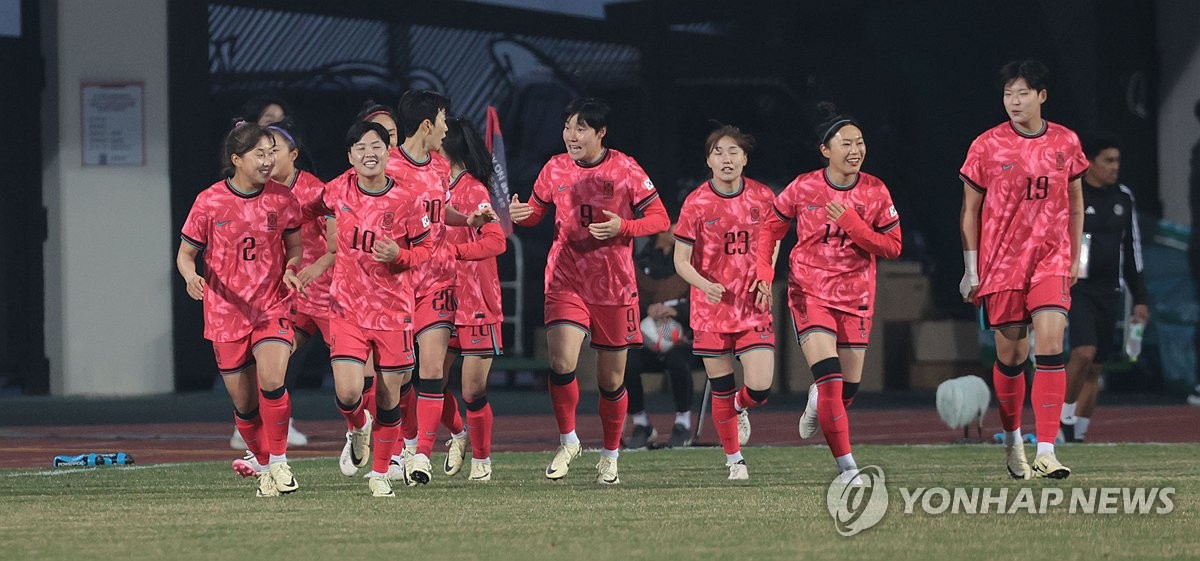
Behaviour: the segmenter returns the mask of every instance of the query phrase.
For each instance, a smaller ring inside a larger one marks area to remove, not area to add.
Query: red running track
[[[241,455],[227,446],[233,423],[192,423],[10,427],[0,429],[0,467],[50,467],[53,455],[121,451],[134,455],[138,464],[220,460],[230,460]],[[1108,406],[1099,408],[1088,434],[1088,442],[1200,442],[1200,407],[1182,406]],[[942,423],[933,409],[851,410],[852,443],[859,444],[949,444],[962,434],[950,429]],[[494,450],[500,451],[551,451],[557,444],[557,432],[551,414],[516,416],[500,415],[496,417]],[[785,446],[822,443],[820,436],[802,442],[796,432],[799,411],[772,412],[769,405],[752,412],[752,445]],[[344,442],[345,423],[338,421],[297,421],[297,427],[309,436],[309,446],[288,450],[291,457],[337,457]],[[597,447],[601,441],[600,425],[594,414],[579,416],[579,434],[586,447]],[[984,439],[1000,430],[998,413],[992,408],[985,421]],[[664,441],[672,423],[673,415],[651,415]],[[1032,412],[1026,407],[1024,429],[1033,432]],[[715,435],[709,427],[699,440],[715,444]]]

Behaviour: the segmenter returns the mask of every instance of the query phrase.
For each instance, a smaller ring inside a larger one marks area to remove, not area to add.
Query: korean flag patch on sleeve
[[[653,182],[648,178],[644,181],[643,185],[646,190],[652,190],[655,188]]]
[[[893,218],[897,216],[897,212],[894,206],[894,205],[890,206],[889,207],[888,212],[888,216]]]
[[[430,226],[430,219],[427,214],[422,217],[422,227],[425,228],[429,228]]]

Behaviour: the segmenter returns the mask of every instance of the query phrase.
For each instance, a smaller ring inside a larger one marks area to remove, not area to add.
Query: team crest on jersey
[[[605,198],[613,198],[614,194],[614,183],[611,181],[606,181],[602,183],[602,193]]]
[[[761,211],[759,207],[752,207],[750,210],[750,219],[752,223],[759,223],[761,216]]]
[[[1120,204],[1115,204],[1113,208],[1113,211],[1116,216],[1122,216],[1124,212],[1124,207]]]
[[[1056,151],[1056,169],[1061,171],[1065,169],[1065,157],[1063,151]]]
[[[390,230],[393,228],[394,220],[394,212],[385,212],[382,217],[381,225],[381,229],[386,230]]]
[[[278,227],[278,216],[276,212],[268,212],[267,214],[266,227],[268,231],[276,231]]]
[[[856,211],[859,215],[861,217],[865,217],[866,213],[866,209],[865,205],[857,204],[855,204],[854,207]]]

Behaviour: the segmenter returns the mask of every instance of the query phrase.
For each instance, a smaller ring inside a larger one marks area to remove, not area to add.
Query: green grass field
[[[839,535],[824,502],[833,464],[825,447],[747,449],[752,481],[728,483],[719,448],[625,453],[621,460],[622,486],[602,487],[592,483],[597,453],[585,452],[564,482],[550,482],[540,475],[550,453],[496,453],[493,482],[482,484],[441,476],[422,488],[398,488],[395,500],[371,498],[364,480],[341,477],[334,458],[292,462],[301,490],[293,495],[272,499],[255,499],[253,481],[237,479],[224,462],[103,469],[46,475],[50,470],[0,470],[0,558],[5,559],[195,559],[377,559],[413,556],[417,559],[745,559],[1048,559],[1200,559],[1197,498],[1200,494],[1200,445],[1132,445],[1063,447],[1059,455],[1076,472],[1069,480],[1016,482],[1006,478],[1000,446],[859,446],[854,452],[862,465],[876,464],[886,472],[891,506],[879,525],[847,538]],[[1022,487],[1083,487],[1175,487],[1174,510],[1171,514],[1069,514],[1063,509],[1050,514],[924,514],[906,514],[898,487],[1005,487],[1014,494]]]

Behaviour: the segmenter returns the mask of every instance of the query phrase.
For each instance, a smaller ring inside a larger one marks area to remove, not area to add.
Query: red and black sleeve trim
[[[633,205],[634,210],[640,212],[645,210],[653,201],[659,197],[658,193],[655,191],[650,195],[646,197],[642,200],[638,202]]]
[[[987,188],[980,185],[964,174],[960,173],[959,178],[966,184],[976,191],[980,193],[987,193]]]
[[[198,250],[203,250],[206,246],[206,244],[190,237],[185,234],[181,234],[181,240],[186,243],[192,246]]]

